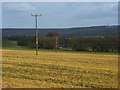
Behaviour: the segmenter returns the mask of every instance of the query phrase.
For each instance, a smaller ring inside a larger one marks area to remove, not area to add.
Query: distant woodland
[[[103,27],[98,27],[96,28],[100,28],[97,30],[97,29],[95,30],[96,27],[95,26],[93,30],[92,29],[93,27],[87,28],[81,33],[81,28],[80,29],[80,30],[65,30],[67,31],[63,30],[63,31],[64,32],[60,33],[62,31],[61,29],[58,33],[57,30],[48,30],[45,35],[45,32],[43,35],[39,34],[39,49],[57,49],[61,50],[61,49],[77,51],[83,51],[100,52],[118,52],[118,38],[117,27],[113,26],[114,27],[109,27],[101,26]],[[6,30],[5,32],[6,29],[3,29],[3,39],[2,41],[3,47],[10,47],[15,45],[22,46],[29,48],[34,48],[36,47],[35,42],[35,29],[33,35],[27,35],[29,34],[24,35],[24,34],[17,35],[13,34],[18,30],[14,30],[14,33],[11,29],[12,32],[9,31],[9,34],[5,34]],[[23,30],[20,31],[23,32],[25,31]],[[75,32],[78,32],[76,35]],[[20,32],[18,29],[19,33],[21,33]],[[106,31],[105,27],[107,29]],[[107,30],[109,30],[109,32],[107,31]],[[101,31],[99,30],[100,29],[101,29]],[[67,33],[65,32],[68,31]],[[83,34],[81,35],[79,34]],[[40,30],[39,31],[40,33]],[[91,33],[92,32],[94,33]]]

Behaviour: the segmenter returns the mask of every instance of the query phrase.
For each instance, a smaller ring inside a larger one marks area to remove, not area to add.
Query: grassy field
[[[39,55],[37,56],[36,56],[34,51],[32,50],[12,50],[4,49],[3,51],[2,49],[3,55],[3,73],[2,71],[3,79],[3,88],[16,88],[20,87],[27,88],[90,88],[88,87],[97,88],[117,88],[118,82],[118,55],[112,54],[102,54],[88,53],[64,52],[44,51],[39,51]]]

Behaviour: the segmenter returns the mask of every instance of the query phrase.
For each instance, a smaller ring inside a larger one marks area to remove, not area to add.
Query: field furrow
[[[112,88],[116,88],[118,84],[118,76],[117,78],[118,72],[118,63],[117,55],[101,54],[73,53],[55,52],[39,52],[39,55],[37,56],[33,54],[33,51],[15,50],[3,50],[3,70],[2,74],[3,78],[3,87],[26,87],[24,88],[31,87],[37,87],[42,88],[40,87],[47,88],[45,87],[53,88],[51,87],[58,88],[79,88],[84,87],[107,88],[107,87]]]

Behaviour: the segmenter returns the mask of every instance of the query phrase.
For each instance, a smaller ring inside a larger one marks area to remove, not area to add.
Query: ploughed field
[[[37,56],[35,55],[35,51],[31,50],[2,50],[2,76],[2,84],[3,88],[19,88],[17,87],[24,88],[90,88],[88,87],[97,88],[117,88],[118,82],[118,55],[112,54],[103,54],[89,53],[65,52],[61,52],[39,51],[39,55]]]

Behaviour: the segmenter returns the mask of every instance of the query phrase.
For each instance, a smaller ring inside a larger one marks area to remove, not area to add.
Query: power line
[[[38,55],[38,16],[41,16],[41,14],[32,14],[30,15],[35,17],[36,25],[36,35],[35,33],[36,39],[36,55]]]

